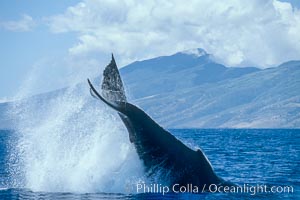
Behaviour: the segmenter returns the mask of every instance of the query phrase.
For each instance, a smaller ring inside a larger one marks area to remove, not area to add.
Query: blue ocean
[[[113,144],[108,145],[107,148],[112,148],[111,153],[106,151],[104,155],[90,153],[96,150],[88,149],[88,145],[81,149],[76,149],[77,154],[67,153],[73,151],[72,146],[66,148],[62,145],[60,150],[49,149],[23,153],[28,151],[31,141],[39,149],[37,144],[42,143],[44,148],[49,148],[44,144],[54,142],[47,138],[43,139],[43,133],[37,137],[28,136],[17,132],[5,130],[0,130],[0,199],[175,199],[277,199],[300,199],[300,129],[173,129],[169,131],[190,147],[202,149],[210,161],[214,169],[219,176],[238,185],[248,187],[248,191],[235,193],[231,192],[216,192],[195,194],[186,192],[162,194],[158,192],[136,192],[133,186],[132,191],[124,190],[121,183],[128,178],[133,184],[136,180],[132,176],[135,172],[140,173],[133,164],[126,161],[132,159],[125,156],[124,163],[106,178],[105,173],[110,173],[106,167],[110,169],[116,166],[105,159],[114,159]],[[274,187],[278,190],[274,192],[267,191],[256,192],[249,187],[258,185],[265,185],[269,188]],[[104,146],[103,140],[110,140],[104,137],[89,140]],[[75,157],[81,152],[89,151],[92,158],[86,158],[86,153]],[[89,183],[93,183],[91,187],[87,187]],[[82,141],[87,144],[82,135]],[[103,176],[97,175],[103,172]],[[65,145],[69,144],[66,139]],[[285,189],[288,185],[289,191]],[[31,140],[23,139],[27,137]],[[59,157],[56,161],[54,157]],[[133,171],[128,170],[133,167]],[[105,179],[110,181],[100,180]]]

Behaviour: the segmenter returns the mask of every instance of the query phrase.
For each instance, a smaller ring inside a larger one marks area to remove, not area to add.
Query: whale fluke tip
[[[120,101],[127,102],[124,88],[120,75],[117,65],[115,61],[113,53],[112,54],[112,58],[111,62],[107,65],[103,72],[103,78],[101,86],[102,92],[103,97],[110,101],[113,101],[116,102]]]

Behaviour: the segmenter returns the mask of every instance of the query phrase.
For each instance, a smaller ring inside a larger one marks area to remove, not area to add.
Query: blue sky
[[[1,57],[0,70],[1,77],[0,102],[18,96],[26,96],[55,89],[81,81],[85,81],[86,77],[95,76],[110,59],[110,53],[114,52],[120,67],[133,61],[170,54],[187,49],[200,47],[214,55],[219,62],[232,66],[255,66],[266,67],[275,66],[285,61],[295,59],[300,60],[300,25],[300,0],[289,0],[284,3],[274,0],[262,1],[258,0],[248,1],[216,1],[212,2],[208,0],[198,1],[191,1],[189,5],[184,5],[179,1],[150,2],[132,1],[62,0],[55,3],[51,1],[27,0],[0,1],[0,53]]]
[[[37,19],[37,25],[32,25],[39,27],[29,31],[17,30],[12,30],[5,28],[0,28],[0,38],[1,44],[0,48],[1,62],[1,66],[0,70],[1,78],[0,83],[1,87],[0,94],[0,98],[11,97],[15,95],[26,78],[26,76],[29,72],[34,64],[45,57],[60,57],[68,52],[65,50],[77,40],[74,34],[66,34],[62,35],[56,34],[52,34],[42,22],[43,18],[47,16],[62,12],[68,7],[76,3],[78,1],[72,1],[68,0],[62,1],[58,4],[48,3],[36,0],[23,1],[17,0],[10,1],[0,1],[0,22],[19,21],[22,15],[30,15],[33,19]]]

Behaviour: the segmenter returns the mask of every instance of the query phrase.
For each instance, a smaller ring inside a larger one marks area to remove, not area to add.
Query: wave
[[[15,145],[11,145],[10,151],[11,161],[10,165],[11,187],[21,187],[28,188],[34,191],[65,192],[103,192],[126,193],[128,186],[134,184],[138,181],[145,181],[143,166],[137,155],[133,146],[129,143],[128,134],[118,116],[100,102],[92,98],[89,93],[89,89],[87,85],[80,84],[69,88],[56,94],[42,98],[24,100],[14,103],[11,113],[17,122],[16,129],[18,134],[18,138]]]

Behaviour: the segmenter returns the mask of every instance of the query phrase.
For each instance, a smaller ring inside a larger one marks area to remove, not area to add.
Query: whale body
[[[139,157],[142,161],[144,165],[147,176],[158,175],[161,180],[171,185],[177,184],[182,185],[192,184],[207,190],[210,185],[232,185],[231,183],[223,180],[223,179],[216,175],[209,161],[205,155],[200,149],[194,150],[188,147],[179,140],[168,131],[162,127],[141,109],[127,101],[122,81],[116,64],[113,55],[112,58],[112,62],[105,68],[101,89],[102,87],[102,95],[97,91],[88,78],[88,81],[92,95],[96,97],[112,108],[117,111],[121,119],[127,128],[129,135],[129,139],[134,145]]]

